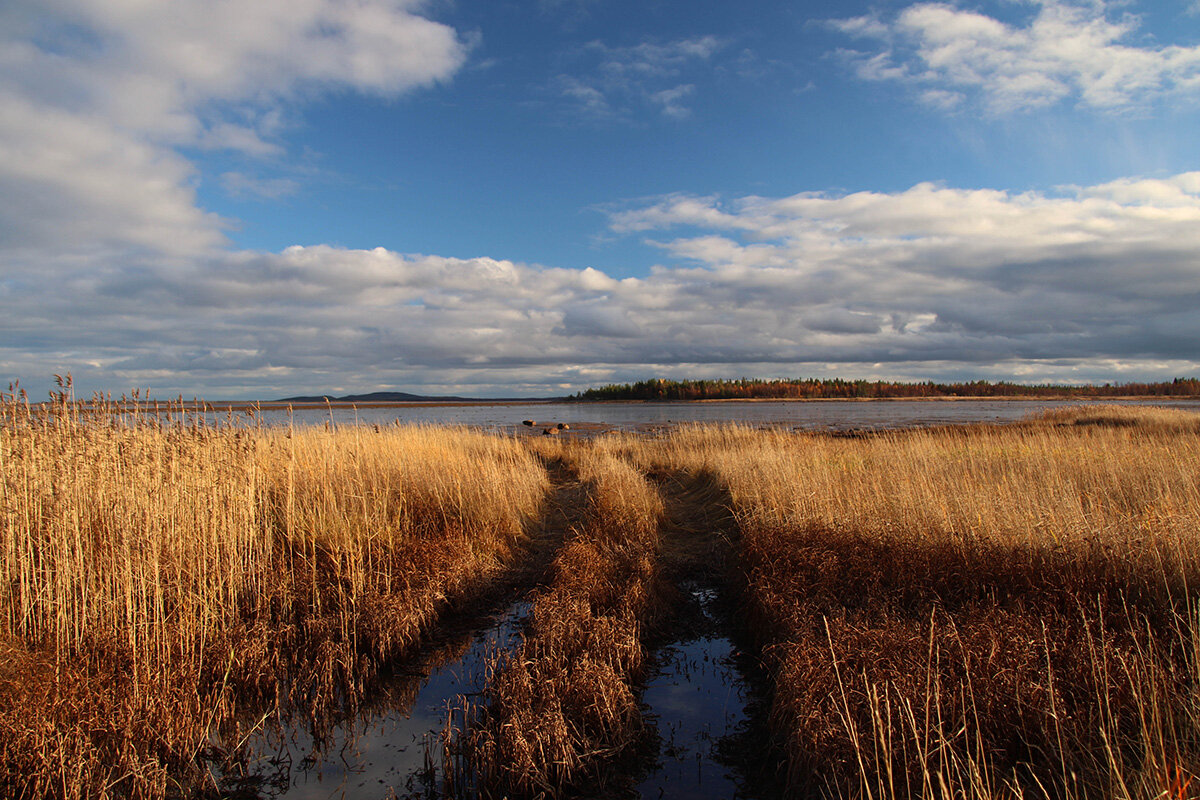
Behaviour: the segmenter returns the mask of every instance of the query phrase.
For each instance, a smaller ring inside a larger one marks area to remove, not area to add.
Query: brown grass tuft
[[[681,431],[665,444],[662,460],[712,470],[729,486],[740,525],[750,611],[775,677],[775,724],[788,740],[793,785],[860,797],[1163,797],[1165,775],[1200,772],[1196,629],[1200,456],[1194,415],[1086,409],[1053,414],[1020,426],[914,431],[851,440],[722,429]]]

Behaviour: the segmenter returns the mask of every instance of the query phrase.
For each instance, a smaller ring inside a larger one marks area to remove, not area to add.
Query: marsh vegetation
[[[1052,412],[1016,425],[957,427],[844,436],[722,427],[681,427],[656,437],[620,434],[580,440],[520,439],[455,428],[217,426],[182,412],[151,416],[65,402],[35,409],[9,397],[0,409],[0,795],[21,798],[270,796],[284,791],[254,748],[296,729],[315,753],[344,738],[356,719],[412,704],[423,674],[463,650],[447,632],[478,614],[519,606],[519,631],[489,652],[478,690],[450,700],[427,758],[424,791],[461,796],[562,796],[591,791],[632,794],[649,761],[670,757],[672,720],[642,704],[644,687],[665,669],[698,595],[722,605],[720,637],[761,668],[761,740],[733,758],[756,759],[754,794],[878,798],[1187,798],[1197,796],[1200,748],[1200,416],[1178,411],[1085,407]]]

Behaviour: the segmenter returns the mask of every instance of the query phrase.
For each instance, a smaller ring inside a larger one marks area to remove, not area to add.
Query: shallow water
[[[436,766],[440,753],[439,735],[445,726],[448,710],[460,695],[471,696],[483,689],[489,659],[499,651],[511,650],[519,642],[520,630],[530,605],[521,601],[453,644],[427,657],[426,664],[434,664],[415,690],[415,697],[399,707],[373,709],[335,728],[320,746],[303,726],[292,726],[281,732],[259,734],[248,743],[266,773],[275,772],[270,796],[295,800],[340,800],[403,795],[424,790],[437,782]],[[399,696],[412,696],[402,688]],[[406,677],[398,675],[397,682],[402,683]],[[427,754],[433,754],[431,767]]]
[[[650,773],[633,788],[642,798],[727,798],[756,796],[748,787],[745,759],[738,757],[754,721],[748,712],[752,691],[744,660],[733,641],[724,634],[729,624],[716,609],[716,592],[710,588],[690,584],[690,603],[700,608],[699,624],[686,625],[690,637],[670,643],[655,651],[656,668],[647,681],[642,700],[649,720],[657,726],[660,741],[656,761]]]

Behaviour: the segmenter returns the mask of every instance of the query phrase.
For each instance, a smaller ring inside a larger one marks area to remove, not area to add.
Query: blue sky
[[[603,0],[199,2],[55,0],[0,7],[0,372],[43,397],[52,374],[71,370],[81,393],[149,388],[155,394],[264,399],[298,392],[400,390],[485,396],[547,395],[644,377],[792,376],[1089,381],[1161,379],[1200,371],[1200,163],[1200,6],[1194,2],[802,3],[607,2]]]

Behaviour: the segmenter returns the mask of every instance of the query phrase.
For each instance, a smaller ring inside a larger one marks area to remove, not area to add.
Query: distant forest
[[[1177,378],[1169,382],[1090,385],[1023,384],[1004,382],[975,381],[958,383],[872,381],[835,379],[787,379],[765,380],[743,378],[731,380],[675,380],[653,379],[630,384],[615,384],[586,390],[567,398],[576,401],[660,400],[673,401],[735,399],[879,399],[888,398],[1025,397],[1041,398],[1060,397],[1100,398],[1130,396],[1165,397],[1200,396],[1200,378]]]

